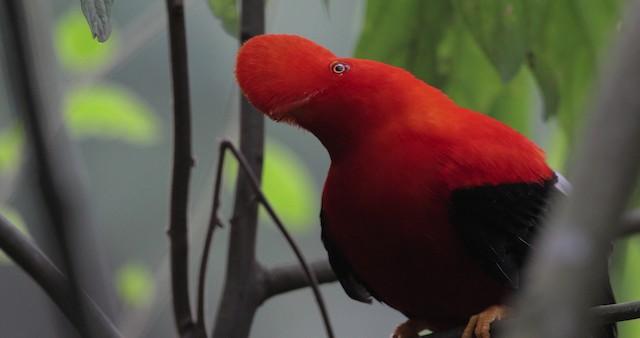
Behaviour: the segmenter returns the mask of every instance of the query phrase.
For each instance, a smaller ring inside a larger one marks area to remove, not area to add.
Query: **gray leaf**
[[[81,0],[82,10],[87,20],[92,32],[93,37],[98,39],[99,42],[105,42],[109,37],[112,29],[110,17],[113,0]]]

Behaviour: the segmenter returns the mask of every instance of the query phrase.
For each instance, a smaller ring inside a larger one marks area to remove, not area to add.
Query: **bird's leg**
[[[463,332],[461,338],[490,338],[490,327],[493,322],[501,319],[506,316],[508,309],[506,305],[492,305],[483,311],[470,317],[469,321]]]
[[[413,338],[418,337],[419,333],[427,328],[427,324],[425,321],[418,319],[409,319],[396,327],[393,332],[390,338]]]

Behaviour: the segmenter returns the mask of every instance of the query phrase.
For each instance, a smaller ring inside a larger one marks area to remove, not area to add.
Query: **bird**
[[[251,104],[272,120],[299,127],[312,133],[328,151],[331,162],[323,188],[320,217],[321,235],[331,265],[348,297],[368,304],[374,298],[401,312],[409,319],[392,330],[392,338],[416,337],[424,329],[436,331],[465,326],[462,338],[490,337],[490,323],[510,314],[505,302],[527,282],[524,267],[535,246],[534,240],[553,201],[567,194],[570,187],[567,181],[546,163],[545,153],[529,139],[510,127],[486,115],[460,106],[438,89],[429,85],[403,69],[372,60],[339,57],[319,44],[298,35],[266,34],[251,38],[239,48],[234,74],[241,90]],[[616,325],[605,325],[592,329],[593,337],[616,337]],[[613,294],[607,278],[599,304],[614,303]],[[607,261],[604,257],[602,267],[606,275]]]

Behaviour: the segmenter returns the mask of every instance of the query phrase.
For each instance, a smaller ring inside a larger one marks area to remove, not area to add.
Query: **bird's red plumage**
[[[463,246],[451,223],[451,194],[455,189],[509,183],[535,183],[550,180],[555,174],[545,163],[543,152],[529,140],[509,127],[489,117],[457,106],[438,90],[417,79],[404,70],[374,61],[337,57],[324,48],[306,39],[289,35],[269,35],[253,38],[239,51],[236,73],[239,85],[249,100],[259,109],[272,118],[298,125],[312,132],[326,147],[332,160],[322,198],[327,233],[358,275],[383,301],[412,318],[426,319],[433,330],[463,324],[469,316],[503,300],[507,292],[505,287],[485,273],[480,265]],[[351,66],[348,71],[340,74],[333,73],[330,66],[336,60]]]

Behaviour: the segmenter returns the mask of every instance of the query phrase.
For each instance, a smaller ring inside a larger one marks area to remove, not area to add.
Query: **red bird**
[[[500,305],[523,282],[522,268],[541,220],[555,191],[566,189],[566,181],[546,165],[544,152],[524,136],[504,124],[485,115],[460,107],[437,89],[421,81],[405,70],[375,61],[338,57],[318,44],[295,35],[263,35],[251,39],[240,50],[237,57],[236,76],[241,89],[251,103],[271,119],[299,126],[313,133],[327,149],[331,162],[322,197],[322,237],[332,266],[347,294],[355,300],[370,302],[372,296],[403,313],[410,319],[396,328],[391,337],[413,337],[425,329],[438,331],[467,324],[463,337],[489,337],[489,323],[503,316],[506,308]],[[615,337],[615,326],[603,326],[595,334],[600,337]],[[607,283],[601,304],[614,302]]]

